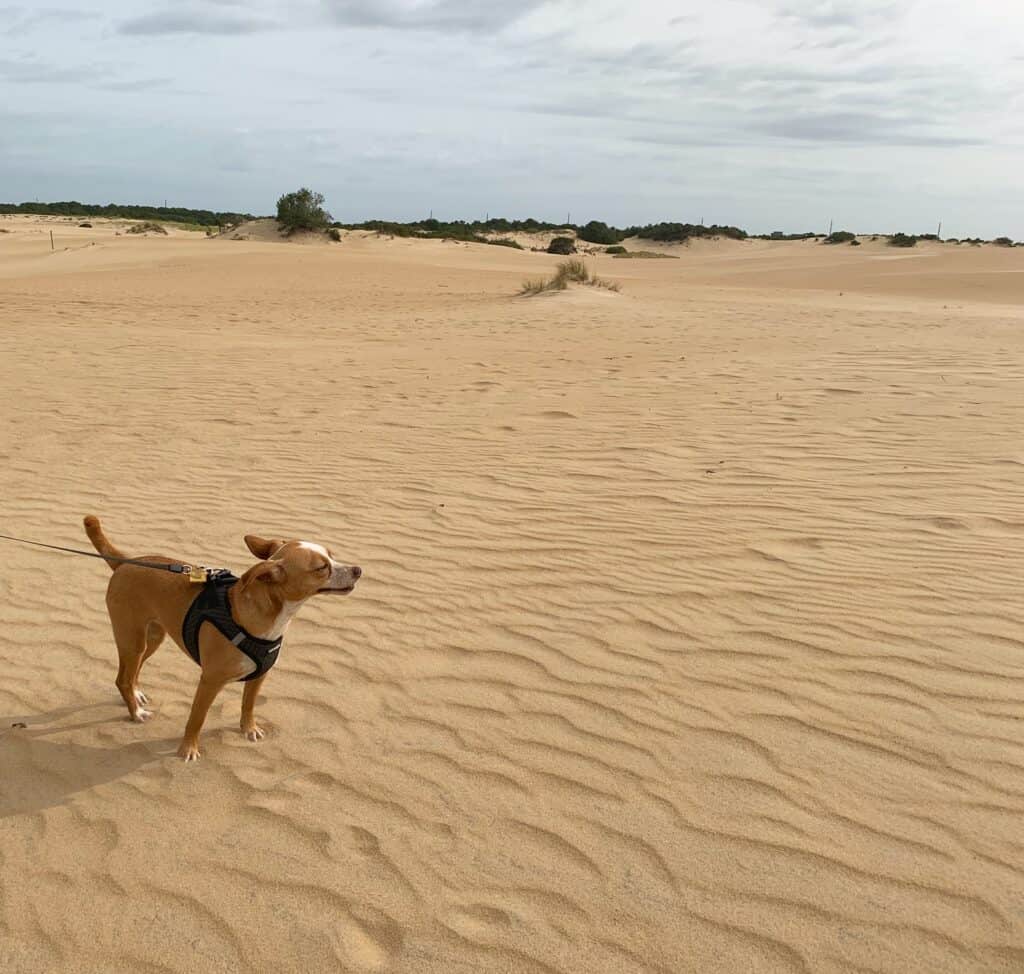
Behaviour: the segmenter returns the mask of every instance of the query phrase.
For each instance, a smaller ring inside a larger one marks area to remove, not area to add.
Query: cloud
[[[489,34],[502,30],[545,4],[545,0],[438,0],[324,0],[330,15],[336,23],[356,27],[377,27],[459,33]]]
[[[881,21],[891,22],[897,19],[904,5],[893,0],[789,0],[778,9],[782,18],[803,26],[820,30],[849,29],[860,29],[869,24]]]
[[[91,64],[65,67],[59,67],[33,59],[11,60],[0,60],[0,79],[10,83],[34,84],[39,83],[74,83],[91,82],[110,76],[111,70],[108,66]]]
[[[276,26],[273,21],[250,13],[236,12],[216,12],[197,7],[190,9],[169,8],[124,21],[117,26],[120,33],[130,35],[165,35],[184,34],[237,35],[252,34],[272,29]]]
[[[0,6],[0,24],[4,25],[0,32],[11,37],[28,33],[41,25],[54,21],[68,23],[99,19],[99,13],[70,8],[54,7],[31,8],[24,6]]]
[[[979,145],[981,140],[971,137],[947,135],[920,130],[920,121],[913,118],[888,118],[873,114],[852,112],[826,112],[784,116],[756,124],[752,129],[772,136],[807,142],[825,142],[864,145],[947,147]]]
[[[142,79],[104,82],[97,86],[109,91],[125,92],[131,92],[146,91],[170,85],[175,79],[168,77],[153,77]]]

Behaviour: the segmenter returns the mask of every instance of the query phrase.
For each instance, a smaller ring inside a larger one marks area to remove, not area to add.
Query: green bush
[[[674,223],[661,223],[645,226],[630,227],[622,232],[622,238],[635,237],[665,242],[684,242],[694,237],[699,238],[725,237],[731,239],[744,240],[748,236],[746,232],[736,227],[713,225],[709,226]]]
[[[493,246],[500,246],[520,250],[524,249],[519,243],[512,239],[500,238],[494,239],[478,238],[479,240]]]
[[[577,229],[577,237],[585,241],[598,244],[617,244],[622,238],[619,232],[601,221],[593,220],[584,226]]]
[[[159,220],[199,224],[205,226],[219,226],[227,224],[235,224],[254,219],[254,215],[225,212],[218,212],[177,207],[160,207],[136,205],[108,204],[104,205],[86,204],[76,201],[48,203],[27,203],[16,204],[0,203],[0,214],[26,213],[30,214],[84,217],[104,217],[112,219]]]
[[[619,245],[611,246],[606,248],[606,253],[614,255],[627,253],[627,249],[623,246]]]
[[[897,233],[888,240],[889,246],[901,248],[911,248],[917,245],[918,237],[911,235],[907,235],[903,233]]]
[[[861,242],[857,239],[853,239],[850,243],[851,246],[861,246]]]
[[[993,242],[995,245],[1005,247],[1014,247],[1014,242],[1011,238],[1004,236],[993,239]]]
[[[295,192],[283,195],[277,202],[277,219],[282,228],[289,234],[297,230],[317,230],[325,228],[331,221],[331,216],[323,207],[324,199],[323,195],[312,191],[307,188],[303,188]]]
[[[574,239],[570,237],[559,236],[552,239],[547,249],[547,253],[566,256],[576,253],[576,244]]]
[[[756,239],[761,239],[777,241],[796,241],[815,238],[819,235],[812,232],[788,234],[781,231],[774,231],[769,234],[756,235]]]
[[[848,231],[836,231],[827,236],[823,241],[824,244],[832,245],[851,242],[855,240],[855,234]]]

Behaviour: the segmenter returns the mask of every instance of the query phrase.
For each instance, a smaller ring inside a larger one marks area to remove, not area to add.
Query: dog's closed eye
[[[315,573],[319,572],[330,571],[330,565],[322,565],[312,571]]]

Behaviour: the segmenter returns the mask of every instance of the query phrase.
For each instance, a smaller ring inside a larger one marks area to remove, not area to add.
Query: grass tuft
[[[583,260],[576,258],[572,258],[559,263],[553,276],[549,279],[531,279],[524,281],[519,295],[532,296],[550,291],[562,291],[567,289],[570,283],[602,288],[617,293],[621,291],[621,284],[603,279],[591,274]]]

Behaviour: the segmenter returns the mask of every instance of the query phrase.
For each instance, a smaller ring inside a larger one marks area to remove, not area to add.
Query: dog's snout
[[[362,575],[362,571],[361,567],[357,566],[352,566],[350,570],[352,575],[355,579],[359,579]]]

